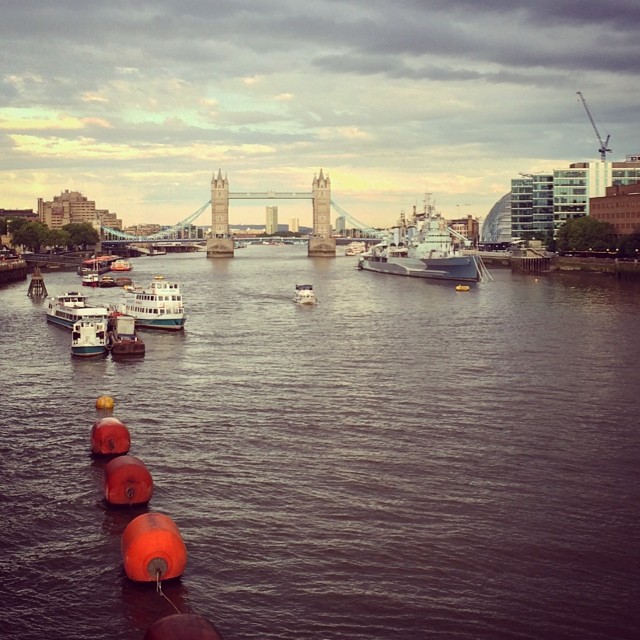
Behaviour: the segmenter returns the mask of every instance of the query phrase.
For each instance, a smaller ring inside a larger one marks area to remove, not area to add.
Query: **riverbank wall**
[[[640,279],[640,261],[636,260],[592,258],[569,256],[560,256],[536,251],[529,253],[522,252],[519,256],[503,252],[483,252],[479,254],[486,265],[491,268],[509,268],[515,272],[535,275],[590,274],[606,275],[620,279]]]
[[[26,279],[28,270],[28,266],[25,261],[19,259],[15,260],[0,260],[0,285]]]

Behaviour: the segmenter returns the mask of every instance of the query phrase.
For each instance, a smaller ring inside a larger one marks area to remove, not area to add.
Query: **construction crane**
[[[590,111],[588,107],[585,99],[581,92],[582,91],[577,91],[577,94],[580,98],[594,130],[598,139],[600,146],[598,150],[600,154],[601,161],[606,161],[606,154],[611,153],[611,149],[608,146],[610,136],[608,133],[606,139],[607,140],[603,140],[600,134]]]

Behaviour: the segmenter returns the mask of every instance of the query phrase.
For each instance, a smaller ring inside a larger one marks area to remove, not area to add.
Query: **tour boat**
[[[79,320],[73,324],[72,331],[71,352],[73,356],[80,357],[93,357],[105,355],[107,351],[107,320],[105,318],[100,320],[92,319],[87,319]]]
[[[135,328],[135,317],[128,315],[124,315],[117,313],[112,313],[109,315],[108,328],[108,347],[113,357],[124,356],[143,356],[145,353],[145,345]]]
[[[46,313],[47,321],[67,329],[72,329],[75,323],[82,320],[91,320],[95,321],[106,320],[108,313],[108,309],[104,307],[93,307],[89,305],[86,296],[77,292],[69,292],[63,295],[49,298]]]
[[[100,274],[96,271],[89,271],[82,275],[82,286],[96,287],[100,286]]]
[[[111,271],[115,271],[119,272],[130,271],[132,270],[132,265],[128,260],[122,259],[118,259],[111,264]]]
[[[147,288],[133,288],[125,287],[122,302],[112,306],[112,310],[135,317],[135,326],[140,328],[176,331],[182,330],[186,321],[186,317],[180,288],[179,284],[167,281],[161,276],[157,276]]]
[[[309,284],[300,284],[295,286],[295,294],[293,299],[295,303],[302,305],[312,305],[317,303],[318,301],[317,297],[313,289],[313,286]]]

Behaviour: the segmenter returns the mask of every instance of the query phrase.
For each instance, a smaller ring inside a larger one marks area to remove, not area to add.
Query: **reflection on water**
[[[474,640],[563,638],[632,640],[640,624],[636,603],[638,566],[629,550],[639,548],[636,506],[640,499],[640,439],[637,428],[640,344],[636,334],[640,300],[638,286],[599,278],[525,277],[493,269],[494,281],[461,294],[452,286],[355,270],[356,258],[308,259],[305,246],[243,248],[233,260],[208,260],[201,254],[134,259],[133,280],[144,285],[159,273],[182,284],[188,317],[184,333],[143,332],[146,357],[133,360],[78,360],[70,355],[70,332],[46,325],[43,305],[26,297],[26,282],[0,289],[3,330],[0,365],[5,382],[0,410],[0,493],[3,509],[1,536],[4,595],[0,623],[6,638],[83,640],[108,637],[139,640],[152,622],[175,611],[153,584],[135,585],[124,576],[119,538],[129,522],[142,512],[164,512],[178,524],[190,556],[184,576],[161,587],[180,611],[204,614],[228,640],[344,640],[443,638]],[[105,414],[123,420],[132,435],[131,454],[143,460],[154,480],[154,496],[145,507],[113,508],[104,503],[104,460],[90,458],[90,427]],[[313,283],[321,303],[303,310],[291,301],[296,282]],[[76,273],[44,274],[50,295],[79,288]],[[116,400],[113,412],[96,412],[95,399],[105,393]],[[93,301],[107,305],[118,292],[92,289]]]

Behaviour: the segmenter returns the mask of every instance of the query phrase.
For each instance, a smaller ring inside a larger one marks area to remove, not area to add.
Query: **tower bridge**
[[[354,225],[375,235],[375,230],[359,222],[333,201],[331,197],[331,184],[329,176],[325,176],[322,169],[313,179],[310,192],[295,191],[291,192],[273,191],[230,191],[228,178],[219,169],[217,174],[213,175],[211,183],[211,199],[190,216],[170,227],[153,234],[144,236],[130,234],[106,227],[101,228],[104,242],[123,244],[127,242],[138,243],[150,243],[173,240],[179,240],[178,236],[186,229],[211,206],[211,234],[206,239],[207,258],[234,257],[234,238],[230,231],[229,218],[229,200],[266,200],[270,199],[293,200],[310,200],[312,204],[312,230],[308,242],[308,256],[313,257],[334,257],[336,253],[336,239],[332,237],[330,220],[331,206]]]
[[[231,192],[228,178],[219,169],[217,175],[213,175],[211,185],[212,230],[207,242],[207,256],[213,258],[234,256],[234,240],[229,227],[229,200],[234,199],[307,199],[312,201],[313,222],[308,244],[308,256],[313,257],[334,257],[336,253],[336,242],[331,233],[330,213],[331,201],[331,184],[329,176],[324,177],[323,169],[313,178],[311,192]]]

